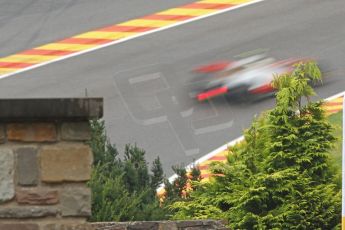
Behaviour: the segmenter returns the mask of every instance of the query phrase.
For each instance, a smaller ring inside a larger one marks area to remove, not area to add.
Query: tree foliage
[[[202,177],[201,176],[201,172],[198,166],[199,165],[192,165],[187,171],[187,168],[182,165],[174,165],[176,166],[172,166],[172,168],[176,176],[176,178],[171,182],[166,179],[164,179],[165,196],[164,201],[164,205],[166,205],[172,201],[188,199],[191,191],[195,190],[196,187],[195,184],[201,181]]]
[[[92,137],[90,143],[94,156],[94,161],[91,179],[89,182],[92,192],[92,212],[91,221],[120,221],[143,220],[155,220],[164,219],[166,215],[165,211],[160,207],[160,203],[156,196],[156,187],[163,182],[163,171],[159,156],[153,161],[151,172],[149,172],[148,165],[145,159],[145,151],[135,146],[128,145],[125,147],[123,159],[119,158],[119,153],[114,145],[109,142],[105,133],[104,122],[96,121],[91,121],[92,133]]]
[[[167,219],[172,215],[172,211],[166,208],[168,205],[177,200],[188,199],[190,190],[193,190],[193,183],[201,181],[201,172],[197,166],[193,166],[189,173],[183,165],[177,165],[172,167],[173,171],[179,176],[171,183],[165,178],[163,169],[159,156],[152,163],[150,171],[145,156],[145,151],[136,146],[126,145],[124,151],[122,160],[115,146],[110,143],[105,132],[104,122],[98,121],[91,121],[91,128],[92,131],[90,145],[94,155],[93,171],[89,185],[92,191],[92,212],[91,221],[122,221],[155,220]],[[165,191],[164,200],[157,196],[157,188],[163,184],[165,185]]]
[[[248,130],[244,133],[245,141],[229,149],[229,155],[226,163],[217,163],[212,166],[213,173],[222,175],[216,177],[208,183],[199,183],[196,190],[191,193],[188,200],[181,200],[173,203],[170,207],[175,213],[173,219],[202,219],[206,218],[227,219],[232,229],[332,229],[340,223],[341,205],[341,195],[339,186],[335,182],[335,174],[328,157],[335,139],[332,133],[332,128],[325,118],[324,112],[321,107],[322,102],[311,102],[310,97],[316,94],[311,86],[313,81],[321,81],[321,74],[315,62],[296,64],[294,72],[275,77],[273,85],[277,90],[275,108],[264,113],[256,119]],[[308,102],[303,104],[304,98]]]

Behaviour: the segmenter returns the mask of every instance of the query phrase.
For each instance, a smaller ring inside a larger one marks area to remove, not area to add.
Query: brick
[[[90,126],[88,122],[66,122],[62,124],[61,129],[61,138],[62,140],[73,141],[85,141],[90,140],[91,137]]]
[[[0,222],[0,229],[7,230],[39,230],[39,228],[38,224],[30,223],[13,223],[1,224]]]
[[[83,216],[87,217],[91,215],[91,193],[90,188],[86,187],[82,188],[68,188],[61,192],[61,206],[62,216]]]
[[[15,151],[17,155],[17,176],[18,184],[21,185],[28,186],[33,185],[37,185],[38,181],[38,174],[39,174],[37,154],[37,148],[31,147],[22,147],[24,148],[19,148]]]
[[[16,200],[18,204],[22,204],[41,205],[49,205],[56,204],[59,202],[58,191],[56,190],[47,190],[41,189],[34,188],[30,189],[20,189],[16,191]]]
[[[0,203],[11,200],[14,196],[14,154],[12,150],[8,148],[4,148],[0,147]]]
[[[16,218],[20,219],[35,218],[45,217],[52,216],[56,216],[58,212],[56,208],[51,207],[33,206],[28,207],[24,207],[20,206],[22,207],[15,207],[1,208],[0,211],[0,218]]]
[[[7,125],[7,137],[9,141],[35,142],[53,142],[57,141],[57,135],[56,128],[54,123],[11,123]]]
[[[90,179],[92,159],[92,154],[89,146],[81,144],[60,144],[56,145],[47,146],[43,147],[40,153],[41,181],[46,182],[54,182],[52,183],[67,181],[86,181]]]
[[[5,142],[6,141],[5,128],[3,124],[0,124],[0,144]]]

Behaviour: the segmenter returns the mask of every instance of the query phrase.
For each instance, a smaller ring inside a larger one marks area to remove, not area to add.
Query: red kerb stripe
[[[25,55],[39,55],[56,56],[62,56],[74,53],[77,51],[71,51],[53,50],[35,49],[33,49],[31,50],[24,51],[18,54]]]
[[[178,21],[188,20],[189,19],[194,18],[194,16],[180,15],[161,15],[155,14],[153,15],[149,15],[142,18],[142,19],[151,20],[157,20]]]
[[[203,166],[199,166],[197,167],[201,170],[205,170],[209,168],[209,165],[201,165]]]
[[[157,28],[155,27],[143,27],[131,26],[127,26],[113,25],[115,26],[111,26],[99,29],[96,31],[100,31],[117,32],[144,32],[149,31]]]
[[[0,62],[0,68],[23,68],[31,66],[35,64],[36,63],[25,63],[9,62]]]
[[[224,4],[208,3],[192,3],[179,7],[180,8],[184,8],[201,9],[223,9],[228,8],[234,5],[230,4]]]
[[[76,44],[103,44],[108,43],[114,41],[110,39],[98,39],[82,38],[68,38],[63,40],[62,40],[57,43],[61,43]]]
[[[212,157],[208,160],[217,161],[225,160],[228,159],[224,156],[214,156]]]
[[[327,102],[323,105],[326,106],[334,106],[341,105],[344,103],[342,102]]]

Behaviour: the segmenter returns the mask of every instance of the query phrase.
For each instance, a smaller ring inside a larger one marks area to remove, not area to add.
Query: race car
[[[235,61],[222,61],[198,67],[193,72],[197,75],[192,79],[193,94],[198,101],[204,101],[217,96],[224,95],[229,98],[244,99],[252,98],[253,99],[273,94],[275,90],[271,85],[274,78],[274,76],[293,71],[294,64],[311,60],[305,58],[289,59],[278,61],[271,57],[267,57],[266,55],[255,55]]]

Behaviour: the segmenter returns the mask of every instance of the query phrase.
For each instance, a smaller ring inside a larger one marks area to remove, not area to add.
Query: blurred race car
[[[307,61],[308,59],[303,58],[297,59],[289,59],[277,61],[274,58],[263,55],[255,55],[235,61],[228,61],[218,62],[198,67],[193,71],[196,75],[192,82],[193,88],[193,94],[198,101],[202,101],[222,95],[232,98],[243,99],[250,97],[255,99],[261,96],[266,96],[274,93],[274,88],[272,88],[271,83],[275,75],[291,72],[294,64]]]

